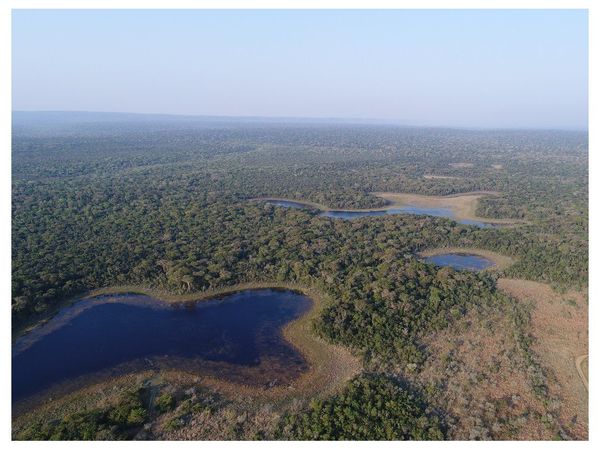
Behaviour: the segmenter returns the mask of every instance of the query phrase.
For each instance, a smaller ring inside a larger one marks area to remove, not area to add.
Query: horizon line
[[[385,125],[406,128],[426,128],[449,129],[483,131],[504,130],[543,131],[572,131],[589,132],[589,123],[585,126],[549,126],[545,127],[539,126],[486,126],[452,125],[408,124],[398,119],[322,116],[273,116],[251,115],[222,115],[200,114],[172,113],[150,112],[112,111],[88,110],[34,110],[12,109],[10,114],[19,113],[46,113],[97,114],[116,115],[147,116],[196,119],[215,119],[249,121],[270,121],[284,123],[288,121],[317,122],[333,122],[341,124]]]

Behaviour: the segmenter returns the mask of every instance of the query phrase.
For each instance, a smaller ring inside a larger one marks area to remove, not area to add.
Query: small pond
[[[477,271],[486,269],[495,265],[492,261],[484,257],[477,255],[462,253],[448,253],[437,255],[424,258],[425,262],[434,264],[438,266],[449,266],[459,270],[466,270]]]
[[[62,311],[48,322],[17,340],[12,347],[12,397],[14,402],[56,385],[60,387],[85,380],[87,376],[103,378],[133,371],[164,368],[174,368],[216,376],[227,380],[251,385],[268,386],[287,383],[308,368],[302,355],[282,337],[282,327],[307,312],[313,303],[308,297],[289,290],[262,289],[243,291],[208,300],[173,304],[140,295],[128,294],[97,297],[80,301]]]

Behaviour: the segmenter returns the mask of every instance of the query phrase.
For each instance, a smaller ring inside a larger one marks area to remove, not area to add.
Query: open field
[[[481,256],[490,260],[494,263],[494,266],[489,267],[484,271],[501,271],[513,264],[515,260],[509,257],[498,253],[483,249],[471,247],[440,247],[438,248],[428,249],[418,253],[419,256],[424,257],[429,257],[449,253],[468,254]]]
[[[501,290],[531,306],[531,332],[535,338],[533,349],[539,357],[543,365],[549,372],[549,391],[560,400],[560,418],[562,426],[579,439],[586,439],[588,435],[588,395],[586,387],[578,373],[576,363],[577,358],[588,353],[588,306],[586,293],[571,291],[565,294],[560,294],[552,290],[548,285],[531,281],[503,278],[498,280],[498,286]]]

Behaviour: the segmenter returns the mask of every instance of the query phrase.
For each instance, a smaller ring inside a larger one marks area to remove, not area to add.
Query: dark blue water
[[[450,253],[427,257],[423,260],[426,262],[435,264],[439,266],[449,266],[459,270],[467,270],[476,271],[485,269],[494,265],[494,263],[488,259],[477,255],[457,253]]]
[[[136,369],[145,368],[155,360],[160,360],[162,367],[180,366],[201,368],[209,364],[213,371],[223,363],[234,376],[237,368],[255,367],[266,361],[283,372],[268,375],[272,378],[283,379],[296,376],[307,368],[305,360],[281,335],[282,326],[299,317],[311,308],[311,300],[300,294],[285,290],[264,289],[244,291],[213,300],[173,305],[144,296],[132,295],[106,296],[82,301],[63,311],[46,324],[21,338],[13,345],[12,366],[12,386],[13,402],[68,380],[123,365]],[[244,380],[247,384],[268,382],[268,380]]]

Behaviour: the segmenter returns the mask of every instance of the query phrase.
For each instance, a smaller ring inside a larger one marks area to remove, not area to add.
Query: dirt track
[[[581,366],[583,361],[588,358],[588,355],[582,355],[578,357],[577,357],[575,361],[575,364],[579,375],[587,391],[588,390],[589,392],[589,381],[586,376]]]

